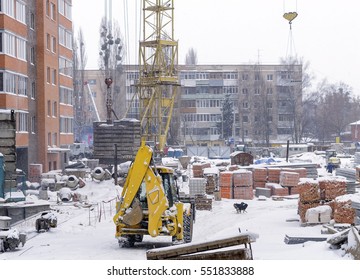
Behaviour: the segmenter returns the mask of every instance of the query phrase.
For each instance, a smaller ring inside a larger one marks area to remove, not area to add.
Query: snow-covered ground
[[[77,189],[77,193],[87,197],[87,204],[76,202],[68,202],[56,203],[56,193],[50,193],[50,201],[58,220],[58,226],[42,233],[37,233],[35,229],[35,218],[17,226],[18,229],[27,233],[28,239],[24,246],[14,251],[8,251],[0,254],[0,260],[139,260],[146,261],[146,250],[172,245],[169,237],[152,238],[145,235],[143,243],[135,244],[134,248],[121,248],[114,236],[115,228],[112,218],[115,213],[115,198],[119,195],[121,188],[114,185],[112,180],[98,182],[87,179],[85,187]],[[297,212],[298,204],[297,196],[282,200],[274,200],[270,198],[262,200],[256,198],[246,201],[249,205],[246,213],[237,214],[232,204],[241,200],[223,199],[213,202],[211,211],[197,211],[194,227],[193,242],[198,242],[215,240],[247,231],[258,235],[256,242],[252,243],[252,247],[254,260],[341,260],[345,261],[353,259],[341,249],[337,250],[331,249],[327,241],[319,242],[311,241],[300,244],[289,245],[284,242],[285,235],[310,236],[321,236],[322,225],[308,226],[301,226]],[[310,160],[322,166],[319,170],[319,175],[325,175],[323,157],[308,153],[297,159],[300,160]],[[27,202],[32,201],[36,203],[37,199],[34,195],[27,197]],[[347,166],[351,165],[350,158],[342,162]]]

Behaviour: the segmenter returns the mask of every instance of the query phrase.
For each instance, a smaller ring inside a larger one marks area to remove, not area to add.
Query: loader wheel
[[[189,215],[184,215],[183,220],[183,224],[184,232],[183,230],[184,241],[185,243],[189,243],[192,241],[193,229],[193,215],[191,214]]]

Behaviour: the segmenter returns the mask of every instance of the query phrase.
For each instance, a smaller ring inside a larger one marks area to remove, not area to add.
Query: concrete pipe
[[[76,188],[77,187],[79,183],[79,179],[74,175],[70,175],[67,180],[67,187],[71,188],[72,189]]]
[[[101,180],[99,181],[104,180],[105,172],[105,170],[104,169],[100,167],[96,167],[92,172],[92,175],[93,179],[99,180]]]
[[[72,192],[70,188],[65,188],[67,187],[60,189],[58,193],[58,195],[61,201],[66,202],[70,201],[72,198]]]

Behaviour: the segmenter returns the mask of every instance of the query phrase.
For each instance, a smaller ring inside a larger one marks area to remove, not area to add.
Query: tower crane
[[[139,79],[137,85],[136,97],[134,101],[139,103],[139,119],[141,123],[141,143],[154,142],[159,152],[163,152],[170,126],[175,100],[177,93],[177,86],[179,85],[177,72],[178,56],[178,43],[174,38],[174,0],[142,0],[142,39],[139,45]]]

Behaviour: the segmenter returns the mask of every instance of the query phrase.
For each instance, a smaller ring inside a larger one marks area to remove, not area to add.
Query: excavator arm
[[[143,215],[139,200],[136,197],[142,185],[145,184],[146,188],[146,196],[148,211],[148,234],[154,237],[158,235],[162,225],[161,217],[168,207],[168,201],[166,197],[164,189],[162,185],[161,178],[152,167],[152,160],[153,150],[148,146],[142,145],[139,149],[134,161],[131,166],[121,194],[121,199],[117,205],[117,213],[114,215],[113,220],[117,227],[116,234],[118,238],[121,235],[122,229],[136,226],[141,220]]]

